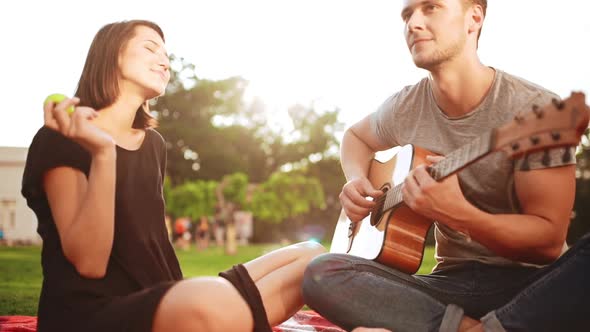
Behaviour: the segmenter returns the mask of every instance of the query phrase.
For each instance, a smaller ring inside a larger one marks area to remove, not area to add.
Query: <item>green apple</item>
[[[56,104],[68,98],[66,95],[57,93],[55,93],[50,95],[45,99],[44,104],[44,105],[48,103],[48,102],[52,102]],[[71,115],[75,110],[74,106],[71,106],[66,109],[66,112]]]

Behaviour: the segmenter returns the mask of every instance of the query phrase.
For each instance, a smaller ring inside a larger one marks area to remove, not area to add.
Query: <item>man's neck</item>
[[[459,117],[473,111],[483,100],[486,96],[493,82],[495,74],[495,70],[482,64],[477,58],[472,61],[464,61],[460,64],[456,63],[447,63],[442,67],[431,71],[431,79],[434,97],[437,104],[442,111],[449,117]]]

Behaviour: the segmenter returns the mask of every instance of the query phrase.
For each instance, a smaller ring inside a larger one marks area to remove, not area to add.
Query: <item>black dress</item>
[[[43,127],[36,134],[29,149],[22,185],[22,194],[38,219],[38,232],[43,239],[42,258],[41,262],[44,276],[38,311],[38,331],[151,331],[155,311],[162,297],[175,282],[182,279],[182,273],[166,230],[163,194],[163,180],[166,163],[165,142],[159,133],[152,129],[147,129],[141,148],[131,151],[117,146],[115,222],[113,245],[105,277],[98,279],[88,279],[78,274],[74,267],[64,256],[56,226],[51,214],[46,194],[42,185],[43,174],[50,169],[60,166],[68,166],[79,170],[89,177],[91,155],[82,147],[53,130]]]

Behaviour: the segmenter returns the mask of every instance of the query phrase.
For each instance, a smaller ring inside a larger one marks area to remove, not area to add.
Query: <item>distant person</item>
[[[225,242],[225,221],[222,213],[221,208],[218,204],[216,207],[214,218],[214,235],[215,241],[217,246],[223,246]]]
[[[190,220],[185,217],[180,217],[175,220],[175,228],[176,238],[175,243],[176,247],[185,250],[189,250],[191,236],[190,231]]]
[[[91,45],[74,98],[64,100],[58,104],[48,103],[44,108],[45,124],[36,134],[30,146],[23,177],[22,193],[39,220],[38,231],[43,240],[42,256],[43,280],[38,310],[38,331],[47,331],[142,331],[270,331],[270,327],[287,319],[303,305],[300,286],[304,266],[324,249],[315,243],[302,243],[277,250],[243,265],[237,265],[217,277],[183,278],[179,263],[167,235],[162,191],[166,164],[166,147],[163,137],[154,129],[155,121],[148,110],[149,100],[163,94],[170,78],[169,61],[164,44],[164,36],[159,26],[149,21],[134,20],[107,24],[98,31]],[[71,117],[65,110],[71,106],[77,106]]]
[[[225,219],[226,232],[225,253],[228,255],[235,255],[237,252],[238,243],[237,242],[237,234],[236,225],[234,217],[234,213],[236,209],[236,204],[229,202],[224,205],[223,209],[224,221]]]
[[[196,239],[198,249],[201,250],[208,248],[209,243],[208,243],[210,235],[209,230],[209,224],[207,216],[201,216],[199,223],[195,228],[196,230],[196,236],[195,241]]]

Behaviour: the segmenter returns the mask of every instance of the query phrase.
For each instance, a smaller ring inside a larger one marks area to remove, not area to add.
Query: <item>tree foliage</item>
[[[224,177],[225,186],[223,188],[223,195],[225,200],[232,202],[243,208],[246,204],[246,196],[248,185],[248,178],[247,174],[241,172],[237,172]]]
[[[332,228],[338,216],[337,196],[343,183],[343,177],[336,157],[340,146],[336,136],[343,126],[338,120],[338,109],[318,110],[312,105],[294,105],[285,111],[292,123],[292,130],[273,128],[265,123],[270,112],[261,100],[255,100],[247,104],[243,95],[249,82],[238,76],[216,81],[199,78],[193,65],[181,58],[171,56],[171,80],[164,95],[151,105],[152,112],[159,121],[158,130],[167,141],[167,178],[164,190],[169,212],[176,216],[184,214],[193,218],[201,214],[210,215],[216,201],[210,200],[213,183],[218,185],[226,179],[231,183],[223,187],[223,193],[226,199],[254,212],[255,223],[266,222],[270,225],[295,220],[295,216],[306,216],[310,223],[325,223],[327,228]]]
[[[298,174],[293,174],[278,172],[271,175],[269,179],[254,190],[252,201],[248,204],[248,208],[252,211],[254,216],[262,220],[274,223],[279,223],[290,218],[307,213],[314,207],[321,208],[325,208],[324,195],[322,187],[317,178],[303,176]]]
[[[214,181],[188,181],[171,189],[167,203],[167,212],[175,217],[188,217],[193,220],[197,220],[202,216],[212,216],[215,211],[215,205],[217,201],[215,193],[218,183]]]
[[[261,102],[255,101],[248,105],[244,101],[244,93],[248,82],[238,76],[218,81],[199,79],[196,74],[194,66],[188,63],[184,59],[171,56],[171,81],[164,96],[160,97],[151,107],[160,124],[158,129],[166,139],[169,163],[168,171],[172,184],[178,184],[187,180],[202,179],[220,180],[225,175],[240,172],[247,174],[250,180],[255,183],[262,182],[286,164],[299,162],[314,158],[318,160],[338,150],[338,142],[335,135],[343,126],[337,119],[338,110],[317,111],[311,106],[296,105],[287,110],[295,129],[291,132],[274,131],[266,125],[266,116],[270,113]]]
[[[255,165],[264,162],[264,153],[261,147],[261,140],[254,135],[254,129],[236,124],[224,125],[214,125],[215,120],[240,114],[243,108],[243,92],[247,85],[246,81],[238,77],[234,77],[218,81],[203,80],[196,77],[193,66],[180,59],[172,57],[172,61],[180,69],[171,71],[171,82],[165,95],[159,98],[152,107],[159,122],[159,130],[167,140],[168,161],[169,161],[168,173],[173,184],[178,184],[187,180],[202,179],[212,179],[219,180],[226,174],[243,171],[255,178],[263,178],[265,174],[259,174]],[[180,81],[181,77],[193,83],[187,86]]]

